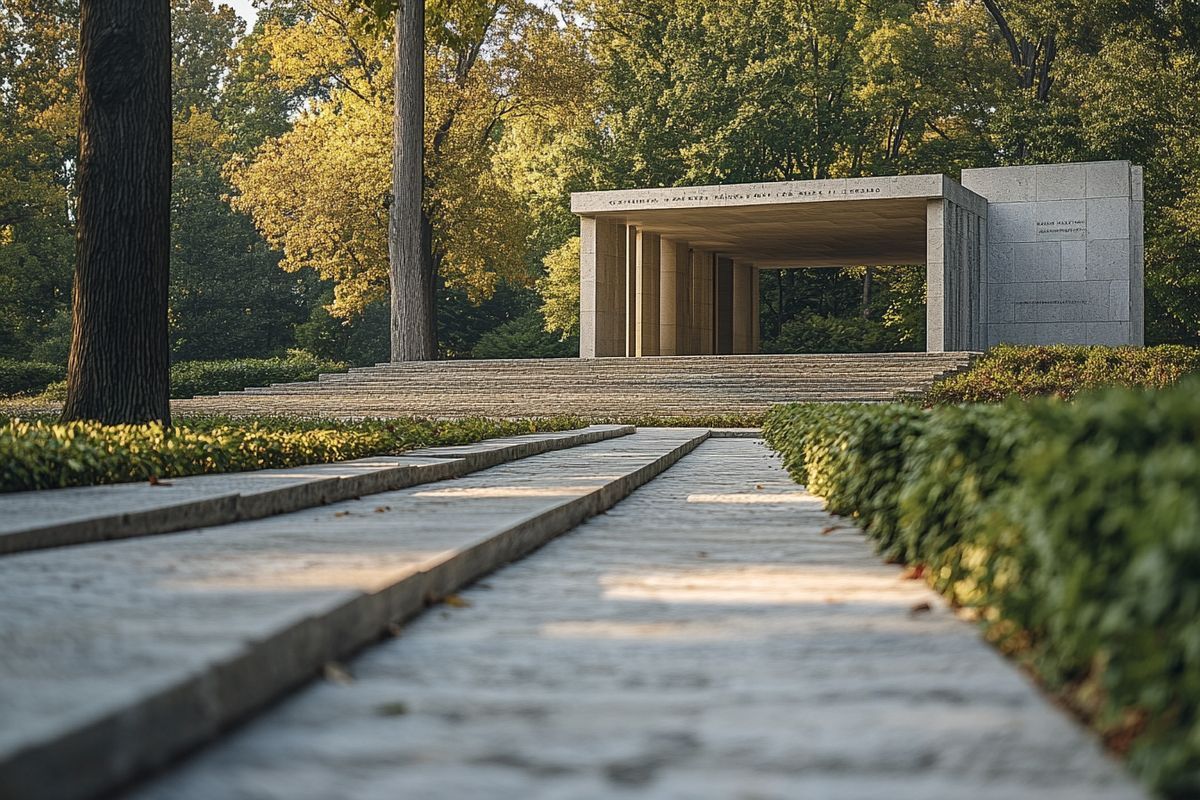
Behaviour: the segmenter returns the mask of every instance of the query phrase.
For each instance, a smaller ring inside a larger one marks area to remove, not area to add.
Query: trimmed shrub
[[[545,321],[540,311],[534,311],[506,322],[483,334],[472,349],[472,359],[558,358],[575,357],[579,354],[578,336],[574,335],[564,338],[560,333],[547,331]]]
[[[793,474],[825,497],[831,511],[855,516],[887,556],[923,567],[924,576],[955,603],[976,611],[992,640],[1024,661],[1115,748],[1128,754],[1130,765],[1160,792],[1178,798],[1200,795],[1200,405],[1195,402],[1200,380],[1190,380],[1176,388],[1158,391],[1113,390],[1083,396],[1069,404],[1053,399],[919,410],[909,406],[780,406],[770,412],[763,431]]]
[[[194,418],[167,429],[160,425],[114,426],[78,422],[62,424],[38,420],[10,419],[0,427],[0,492],[137,481],[200,474],[289,467],[403,452],[413,448],[467,443],[493,437],[586,426],[586,421],[572,417],[503,421],[483,419],[441,420],[405,419],[344,422],[279,418],[238,420],[227,418]]]
[[[66,372],[65,367],[49,363],[21,361],[0,357],[0,396],[39,393],[52,383],[64,379]]]
[[[349,369],[348,364],[321,359],[300,350],[292,350],[283,358],[180,362],[171,366],[171,393],[173,398],[187,398],[199,395],[210,395],[225,391],[239,391],[247,387],[266,386],[271,384],[315,380],[320,373],[344,372]]]
[[[1200,348],[1172,345],[1162,345],[1151,347],[1057,346],[1028,346],[1000,345],[990,350],[966,371],[939,381],[929,390],[926,400],[931,405],[971,402],[999,402],[1011,396],[1025,397],[1050,396],[1069,398],[1082,391],[1113,386],[1160,388],[1172,385],[1186,375],[1200,371]]]

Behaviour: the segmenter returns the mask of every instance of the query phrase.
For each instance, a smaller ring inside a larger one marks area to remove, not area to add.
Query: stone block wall
[[[983,295],[986,299],[986,346],[1007,342],[1023,344],[1142,344],[1144,339],[1143,290],[1144,255],[1142,169],[1125,161],[1114,161],[963,170],[962,186],[987,199],[987,269]]]

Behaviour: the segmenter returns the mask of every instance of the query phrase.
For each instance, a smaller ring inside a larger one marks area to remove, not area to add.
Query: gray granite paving
[[[455,477],[516,458],[631,433],[630,426],[598,425],[583,429],[500,437],[464,445],[424,448],[398,456],[377,456],[329,464],[172,478],[154,485],[144,482],[0,494],[0,555],[28,550],[168,532],[255,518],[346,499],[354,496]]]
[[[461,594],[462,604],[440,607],[347,665],[341,680],[315,684],[131,796],[137,800],[271,800],[495,798],[734,798],[893,799],[1136,798],[1144,795],[1119,766],[920,581],[905,580],[899,568],[882,564],[857,529],[824,513],[820,501],[793,484],[759,441],[740,439],[711,440],[622,503]]]
[[[430,594],[437,597],[603,509],[661,468],[663,456],[697,444],[708,433],[694,429],[653,429],[589,445],[534,456],[463,477],[273,517],[187,532],[13,555],[0,560],[0,790],[3,798],[89,796],[114,775],[128,774],[131,763],[154,762],[228,724],[230,714],[243,713],[319,670],[323,655],[360,646],[381,633],[387,621],[413,613]],[[61,784],[32,795],[30,787],[50,776]]]

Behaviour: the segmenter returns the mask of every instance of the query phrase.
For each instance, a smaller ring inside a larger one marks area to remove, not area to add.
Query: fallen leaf
[[[903,577],[909,580],[918,580],[924,577],[925,573],[925,564],[917,564],[906,571]]]
[[[172,482],[162,481],[155,475],[150,475],[148,481],[149,485],[154,486],[158,486],[167,487],[172,486]]]
[[[824,528],[820,532],[822,536],[828,535],[840,529],[841,526],[836,525],[832,525]]]
[[[374,509],[375,513],[385,513],[390,510],[391,506],[379,506]]]
[[[764,488],[762,484],[756,484],[755,488],[757,489],[755,490],[763,490],[763,488]]]
[[[443,601],[445,604],[455,608],[463,608],[468,607],[472,604],[467,600],[456,594],[452,594],[445,597]]]
[[[347,511],[337,511],[339,512],[335,512],[335,517],[342,517],[349,516],[351,512]]]
[[[376,707],[376,713],[381,716],[390,717],[403,716],[409,712],[408,706],[403,702],[398,701],[396,702],[385,703]]]
[[[924,613],[931,612],[932,608],[928,602],[922,602],[911,607],[909,612],[910,616],[915,616]]]
[[[324,666],[323,671],[323,675],[326,680],[340,685],[350,685],[354,682],[354,678],[342,665],[335,662],[327,662]]]

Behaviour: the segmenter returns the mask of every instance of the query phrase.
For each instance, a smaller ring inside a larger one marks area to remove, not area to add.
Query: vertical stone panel
[[[692,304],[690,325],[692,342],[690,349],[693,354],[707,355],[715,353],[714,336],[714,254],[703,250],[693,250],[691,254],[691,294]]]
[[[658,353],[662,355],[679,355],[688,352],[686,321],[688,316],[689,274],[689,251],[687,243],[662,237],[660,249],[659,320],[659,344]]]
[[[625,307],[624,354],[629,357],[636,356],[637,285],[638,239],[638,227],[629,224],[625,229],[624,249],[625,253],[624,263],[623,300]]]
[[[661,250],[661,238],[658,234],[639,229],[636,244],[635,348],[634,355],[639,357],[659,355],[659,293]]]
[[[624,225],[588,217],[580,217],[580,355],[585,358],[619,356],[624,355],[624,255],[622,245]]]
[[[732,353],[750,353],[753,344],[752,327],[753,320],[752,283],[752,266],[743,262],[734,262],[732,268],[732,304],[731,323]]]
[[[751,272],[752,285],[751,290],[752,314],[752,339],[750,352],[758,354],[761,350],[761,321],[760,317],[761,303],[760,270],[756,267],[752,267]]]
[[[926,313],[927,335],[926,350],[930,352],[942,352],[948,349],[945,326],[946,316],[947,272],[945,264],[946,244],[946,219],[948,202],[942,199],[931,199],[926,204],[927,249],[926,262],[926,281],[927,309]]]
[[[733,304],[733,264],[730,259],[718,256],[714,261],[713,302],[714,312],[713,354],[729,354],[733,352],[733,330],[732,326]]]

